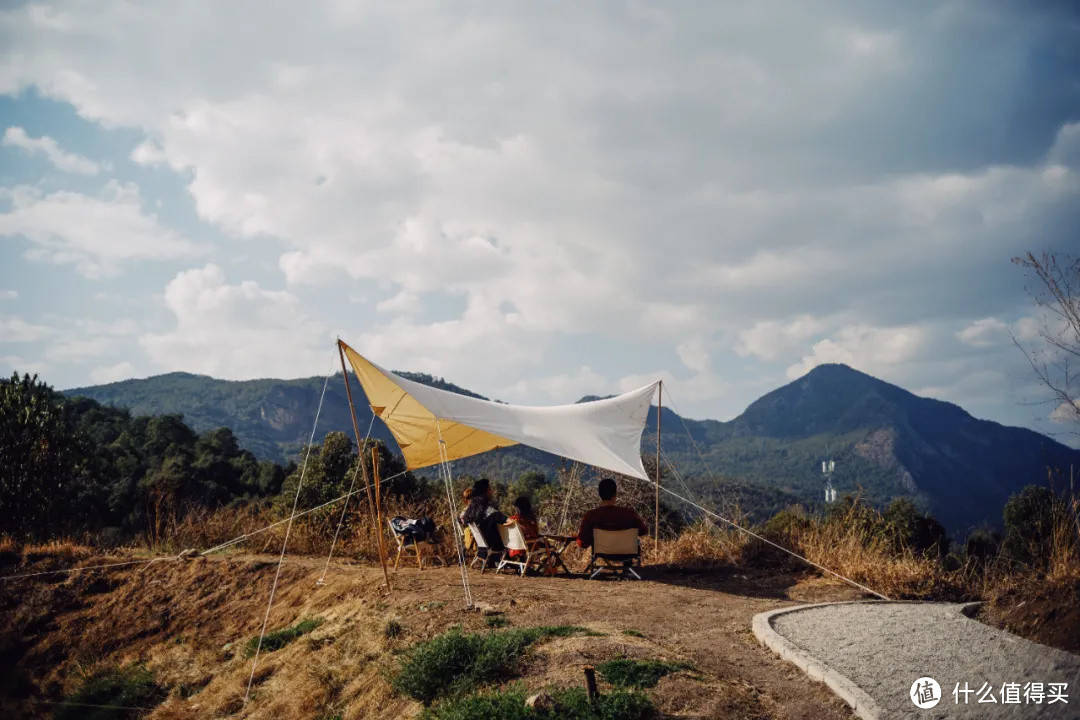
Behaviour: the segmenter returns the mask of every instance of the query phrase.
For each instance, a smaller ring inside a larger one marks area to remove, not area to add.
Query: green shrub
[[[884,526],[880,531],[889,540],[896,551],[908,549],[919,555],[935,554],[939,557],[945,557],[948,553],[950,542],[946,535],[945,528],[932,516],[922,512],[907,498],[894,498],[882,515]]]
[[[398,671],[391,682],[396,690],[428,705],[438,697],[468,693],[483,685],[502,681],[514,675],[521,656],[530,645],[543,638],[587,633],[587,629],[575,626],[552,626],[519,629],[483,634],[463,634],[460,628],[455,628],[428,641],[417,644],[407,651],[400,660]]]
[[[278,650],[304,635],[314,630],[323,624],[324,620],[320,618],[308,618],[295,625],[277,630],[265,635],[262,642],[261,652],[272,652]],[[245,646],[245,657],[252,657],[256,652],[259,646],[259,640],[257,636],[249,639]]]
[[[526,693],[522,688],[517,687],[501,692],[497,691],[474,694],[446,700],[433,707],[425,709],[419,720],[488,720],[492,718],[503,720],[645,720],[656,716],[656,710],[648,697],[640,693],[623,690],[617,690],[599,697],[595,703],[590,703],[584,689],[577,687],[549,691],[557,708],[553,710],[534,710],[525,706]]]
[[[691,669],[692,665],[682,662],[673,662],[654,660],[617,659],[600,664],[597,669],[605,680],[618,687],[649,688],[655,687],[661,678],[671,673]]]
[[[396,618],[388,620],[384,629],[384,635],[386,639],[395,639],[404,634],[404,628]]]
[[[646,636],[642,633],[638,631],[631,629],[622,630],[622,634],[628,636],[639,638],[645,638]]]
[[[998,555],[1001,545],[1000,535],[992,529],[982,528],[974,530],[967,538],[964,547],[964,560],[984,565],[992,560]]]
[[[495,629],[504,628],[510,625],[510,621],[505,616],[499,615],[494,615],[486,618],[486,626]]]
[[[1031,566],[1040,567],[1048,563],[1056,515],[1064,510],[1064,503],[1048,488],[1030,485],[1022,489],[1020,493],[1011,497],[1003,509],[1005,532],[1002,548],[1005,555],[1015,561]]]
[[[791,542],[791,538],[800,530],[807,528],[810,524],[810,520],[800,508],[786,508],[776,513],[761,525],[760,534],[772,541],[783,544]]]
[[[167,695],[166,690],[157,684],[152,673],[140,664],[122,668],[112,668],[98,671],[84,679],[77,690],[64,699],[71,705],[59,705],[54,714],[55,720],[116,720],[140,717],[144,711],[139,709],[123,710],[115,708],[143,708],[149,710],[164,700]],[[92,707],[88,706],[113,706],[109,707]]]

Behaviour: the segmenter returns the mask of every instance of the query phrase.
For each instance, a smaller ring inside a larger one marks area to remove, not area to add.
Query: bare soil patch
[[[980,608],[977,618],[990,625],[1011,632],[1034,642],[1080,654],[1080,581],[1054,583],[1038,582],[1027,582],[997,593]]]

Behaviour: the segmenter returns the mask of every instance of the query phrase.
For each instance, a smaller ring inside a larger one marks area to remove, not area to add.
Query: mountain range
[[[665,482],[703,496],[735,493],[745,512],[757,517],[794,501],[819,505],[823,498],[822,460],[836,461],[832,482],[839,494],[859,494],[874,504],[883,504],[895,497],[910,497],[957,533],[979,526],[999,524],[1004,503],[1023,486],[1069,476],[1071,465],[1080,469],[1080,452],[1033,431],[975,418],[957,405],[919,396],[842,364],[818,365],[806,375],[757,399],[739,416],[728,422],[682,418],[665,407],[661,419],[663,452],[670,464]],[[295,455],[309,437],[325,379],[227,381],[181,372],[67,390],[65,395],[90,397],[105,404],[127,408],[135,415],[181,414],[196,431],[229,426],[244,446],[262,459],[282,460]],[[456,474],[483,474],[507,480],[527,470],[555,471],[559,458],[518,445],[454,463]],[[345,390],[340,373],[330,378],[315,434],[316,442],[333,429],[353,435]],[[402,376],[440,388],[479,397],[474,393],[430,375],[402,372]],[[352,383],[362,432],[372,419],[359,383]],[[648,455],[655,449],[656,406],[650,412],[642,450]],[[397,448],[385,425],[371,421],[371,435]]]

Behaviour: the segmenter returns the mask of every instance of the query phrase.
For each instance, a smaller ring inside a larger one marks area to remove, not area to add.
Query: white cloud
[[[995,317],[988,317],[973,322],[957,333],[957,337],[966,344],[976,348],[985,348],[993,346],[1004,340],[1008,340],[1009,325]]]
[[[1050,415],[1050,421],[1057,423],[1074,423],[1080,421],[1080,402],[1072,404],[1066,402],[1062,402],[1054,409]]]
[[[540,355],[537,349],[543,345],[539,334],[515,324],[514,316],[501,313],[498,304],[473,295],[468,301],[466,309],[460,318],[424,323],[406,316],[400,316],[357,335],[355,346],[365,350],[365,354],[378,359],[383,366],[415,369],[452,378],[457,383],[484,393],[493,391],[486,388],[507,387],[509,377],[521,377],[520,368],[539,365]],[[492,372],[492,367],[499,368],[499,372]]]
[[[152,141],[146,140],[135,147],[131,154],[131,158],[135,163],[146,166],[154,166],[166,163],[167,158],[162,149]]]
[[[30,323],[17,316],[0,314],[0,343],[24,343],[37,342],[52,337],[56,332],[55,328]]]
[[[61,171],[86,175],[97,175],[100,170],[98,163],[76,154],[64,151],[53,138],[46,136],[31,138],[22,127],[13,126],[7,128],[0,143],[6,147],[17,147],[31,154],[42,154],[55,167]]]
[[[43,359],[31,359],[13,355],[0,356],[0,377],[4,377],[5,379],[15,372],[22,374],[37,375],[44,379],[53,366]]]
[[[51,359],[61,363],[85,363],[86,361],[102,357],[109,353],[113,346],[109,339],[104,337],[81,337],[61,336],[50,347],[48,352]]]
[[[251,280],[235,285],[227,284],[223,269],[210,263],[202,268],[180,272],[165,288],[164,303],[176,318],[176,328],[168,332],[143,334],[139,341],[152,362],[163,371],[182,370],[230,379],[258,377],[292,377],[308,375],[320,368],[327,368],[333,357],[333,336],[325,325],[305,313],[294,295],[286,291],[265,290]]]
[[[372,299],[337,312],[376,359],[399,367],[427,369],[480,388],[514,388],[523,373],[571,381],[600,364],[586,354],[610,341],[644,358],[605,371],[609,388],[637,366],[656,367],[652,348],[672,348],[709,398],[729,397],[710,371],[730,342],[739,356],[803,368],[827,358],[896,369],[901,356],[920,386],[949,384],[912,349],[935,322],[1014,318],[1019,293],[999,267],[1027,246],[1059,243],[1080,197],[1080,126],[1057,92],[1074,82],[1025,59],[1030,48],[1069,45],[1066,26],[1048,9],[1017,19],[1013,8],[977,9],[961,2],[945,12],[870,3],[854,14],[828,4],[798,3],[779,13],[767,4],[642,6],[570,4],[548,14],[514,3],[472,14],[435,6],[310,3],[302,14],[257,3],[189,2],[173,14],[108,1],[20,5],[0,12],[0,91],[13,94],[31,86],[107,127],[135,128],[147,138],[130,152],[135,163],[170,168],[185,185],[198,216],[219,230],[275,253],[289,293],[280,296],[202,277],[202,292],[303,315],[298,296],[330,308],[327,285],[351,281],[348,293]],[[38,257],[77,265],[86,274],[114,273],[143,255],[187,261],[201,248],[160,241],[167,230],[136,206],[71,194],[39,195],[38,217],[20,217]],[[176,306],[177,331],[152,333],[199,359],[197,323]],[[946,340],[971,356],[986,357],[992,330],[949,327]],[[101,219],[107,210],[142,220],[145,232],[113,233]],[[428,311],[448,294],[466,308],[454,317]],[[580,339],[571,358],[543,354],[551,345]],[[277,337],[274,321],[254,314],[252,331]]]
[[[684,366],[691,370],[699,373],[707,370],[710,365],[710,356],[704,345],[704,341],[700,338],[693,338],[695,339],[680,343],[676,347],[676,352]]]
[[[139,325],[133,320],[129,318],[119,318],[107,320],[84,319],[73,320],[73,327],[80,332],[93,336],[109,336],[115,338],[134,335],[138,332]]]
[[[653,382],[660,381],[664,388],[664,405],[674,409],[685,417],[699,417],[696,411],[703,401],[714,401],[725,396],[732,386],[727,380],[712,372],[707,371],[694,374],[687,378],[678,378],[668,371],[662,370],[650,373],[632,373],[620,377],[617,383],[618,392],[628,392]]]
[[[788,367],[786,374],[790,380],[800,377],[818,365],[830,363],[842,363],[871,374],[884,374],[894,366],[911,361],[924,347],[927,334],[924,329],[916,326],[889,327],[883,328],[861,325],[842,328],[832,337],[821,340],[813,345],[811,354],[803,356],[799,362]]]
[[[125,264],[140,260],[173,260],[196,256],[206,251],[205,247],[162,225],[155,215],[142,213],[138,186],[109,182],[98,197],[67,191],[46,194],[33,187],[22,185],[9,190],[13,208],[0,215],[0,236],[24,236],[33,244],[27,252],[28,258],[60,264],[73,264],[85,277],[96,278],[119,274]]]
[[[566,404],[575,402],[585,395],[607,395],[611,389],[611,382],[588,366],[582,366],[570,372],[544,377],[531,378],[520,380],[511,386],[501,389],[498,396],[501,399],[532,403],[540,402],[554,404]]]
[[[1030,342],[1037,341],[1041,336],[1041,331],[1045,324],[1037,318],[1029,316],[1025,316],[1017,320],[1013,326],[1013,331],[1017,339],[1026,342]]]
[[[135,368],[130,362],[122,361],[112,365],[98,366],[93,368],[90,373],[90,377],[93,382],[97,384],[104,384],[118,381],[130,378],[134,376],[136,372]]]
[[[19,295],[18,291],[14,290],[0,290],[0,300],[10,300],[17,299]]]
[[[734,350],[741,356],[754,356],[767,361],[777,360],[781,355],[801,345],[803,341],[824,331],[827,326],[826,322],[808,315],[800,315],[786,322],[774,321],[761,321],[738,333]]]
[[[381,301],[376,304],[376,310],[382,312],[406,315],[416,314],[421,308],[421,302],[418,295],[404,291],[402,291],[387,300]]]

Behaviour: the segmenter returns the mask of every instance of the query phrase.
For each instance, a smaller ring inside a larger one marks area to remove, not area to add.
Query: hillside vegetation
[[[684,419],[665,407],[662,422],[664,452],[693,491],[718,503],[734,501],[753,518],[761,521],[792,502],[817,505],[822,497],[821,460],[833,457],[838,464],[833,483],[843,493],[857,494],[880,508],[896,497],[906,497],[941,520],[953,532],[965,532],[985,524],[1000,524],[1000,510],[1010,495],[1031,483],[1046,483],[1048,475],[1066,478],[1070,464],[1080,468],[1080,453],[1035,432],[977,419],[955,405],[918,396],[843,365],[825,365],[753,402],[743,414],[728,422]],[[84,396],[140,414],[178,413],[198,432],[225,425],[259,457],[281,462],[294,457],[309,434],[324,379],[227,381],[181,373],[65,391],[68,396]],[[553,478],[560,459],[519,445],[455,462],[455,472],[510,480],[528,471],[540,471]],[[342,377],[331,377],[316,437],[334,430],[352,435]],[[431,376],[401,373],[412,379],[456,392],[473,393]],[[372,435],[396,451],[396,444],[381,421],[372,424]],[[649,413],[644,451],[649,454],[656,423],[656,407]],[[367,427],[366,401],[358,384],[353,383],[363,426]]]

